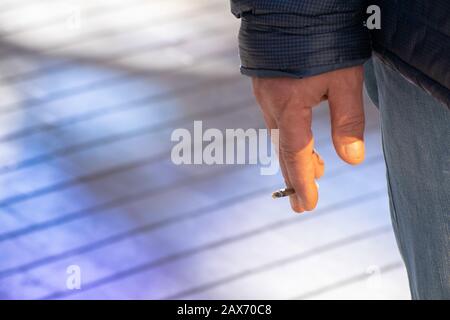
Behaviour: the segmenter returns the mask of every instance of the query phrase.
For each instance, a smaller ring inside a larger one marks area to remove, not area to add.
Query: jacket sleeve
[[[231,0],[231,11],[237,18],[241,18],[241,26],[239,34],[239,49],[241,60],[241,72],[246,75],[260,77],[272,77],[283,76],[299,78],[318,74],[342,68],[363,64],[371,56],[371,49],[368,29],[364,26],[365,10],[365,0]]]

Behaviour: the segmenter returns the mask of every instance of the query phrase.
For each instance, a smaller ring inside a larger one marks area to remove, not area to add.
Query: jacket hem
[[[267,78],[282,77],[295,78],[299,79],[337,70],[356,66],[364,64],[370,57],[367,58],[350,61],[328,65],[314,67],[296,70],[273,70],[261,68],[262,69],[248,68],[243,66],[242,65],[240,69],[242,74],[248,76],[252,77]]]

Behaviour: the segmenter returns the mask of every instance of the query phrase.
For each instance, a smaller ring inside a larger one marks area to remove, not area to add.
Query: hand
[[[296,193],[290,197],[291,205],[294,211],[298,212],[311,211],[316,207],[318,199],[318,191],[315,181],[323,175],[324,169],[324,163],[318,154],[314,152],[314,142],[311,129],[312,113],[312,108],[328,98],[330,109],[333,144],[338,155],[346,162],[353,165],[361,163],[364,158],[364,144],[363,140],[364,126],[364,117],[362,91],[363,81],[363,66],[359,66],[334,71],[302,79],[280,78],[253,78],[254,93],[261,107],[267,127],[271,129],[279,129],[279,158],[282,171],[287,186],[295,189]]]

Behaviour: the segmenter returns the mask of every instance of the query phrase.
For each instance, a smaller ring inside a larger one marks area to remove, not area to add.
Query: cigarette
[[[272,198],[275,199],[281,198],[289,196],[293,194],[295,194],[295,190],[292,188],[284,188],[279,190],[278,190],[272,193]]]

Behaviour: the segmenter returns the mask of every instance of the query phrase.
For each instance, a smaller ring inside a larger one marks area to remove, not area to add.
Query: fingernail
[[[303,211],[303,207],[301,199],[298,196],[294,195],[290,195],[289,198],[291,205],[294,208],[301,209],[301,211]]]
[[[362,155],[363,147],[363,142],[359,141],[355,141],[355,142],[345,145],[345,152],[347,156],[348,157],[352,159],[358,159],[362,158],[363,154]]]
[[[317,160],[319,164],[324,164],[324,161],[320,155],[321,154],[319,154],[314,150],[315,155],[317,156]]]
[[[296,200],[299,206],[303,208],[304,207],[302,199],[301,200],[300,196],[297,195],[296,198]]]

